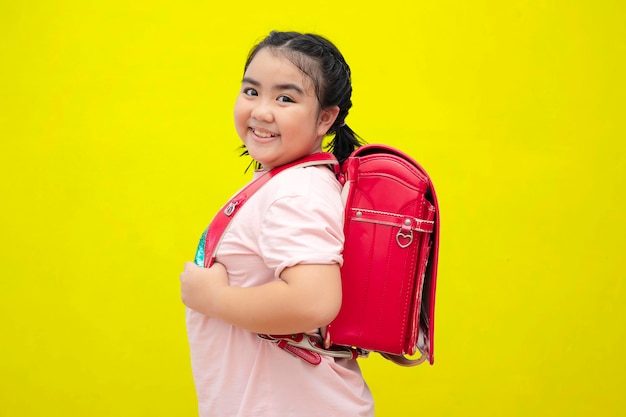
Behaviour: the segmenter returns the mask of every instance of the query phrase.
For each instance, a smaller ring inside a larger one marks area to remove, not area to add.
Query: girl
[[[242,417],[373,416],[373,399],[355,360],[324,357],[316,367],[260,338],[256,334],[288,334],[306,332],[327,325],[338,313],[341,303],[340,267],[342,263],[343,233],[343,212],[339,184],[333,172],[324,165],[304,168],[292,168],[274,177],[243,205],[222,238],[214,266],[205,270],[188,261],[180,277],[182,299],[187,308],[187,324],[194,378],[201,416]],[[344,122],[351,105],[351,70],[333,43],[317,35],[288,32],[273,32],[251,50],[245,66],[241,89],[234,108],[235,127],[248,153],[261,169],[255,175],[320,151],[325,135],[335,134],[328,147],[341,163],[359,144],[358,138]]]

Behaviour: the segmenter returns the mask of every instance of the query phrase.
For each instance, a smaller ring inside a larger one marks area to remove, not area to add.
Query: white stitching
[[[354,221],[371,223],[372,224],[377,224],[389,226],[394,227],[401,227],[402,225],[395,223],[389,222],[379,221],[364,219],[360,217],[351,217],[350,220]],[[426,230],[419,228],[415,227],[417,228],[411,228],[411,230],[419,232],[427,233],[431,233],[433,231]],[[425,221],[423,222],[431,223],[433,223],[429,221]]]
[[[421,219],[415,217],[394,213],[372,210],[356,208],[352,208],[351,210],[356,212],[360,212],[376,214],[383,215],[391,216],[401,218],[409,218],[414,220],[418,223],[420,222],[425,223],[434,224],[434,220],[432,221]]]

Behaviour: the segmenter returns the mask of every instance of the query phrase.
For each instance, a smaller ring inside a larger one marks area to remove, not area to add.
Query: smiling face
[[[234,108],[234,117],[237,132],[247,149],[251,157],[262,165],[265,170],[288,163],[307,155],[321,150],[322,139],[336,118],[339,108],[321,109],[315,91],[312,80],[278,51],[264,48],[255,55],[245,72],[241,89]]]

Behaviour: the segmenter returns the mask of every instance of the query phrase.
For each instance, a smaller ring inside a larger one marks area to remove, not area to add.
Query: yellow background
[[[625,139],[626,8],[621,1],[493,1],[389,2],[231,2],[224,5],[207,1],[4,1],[0,5],[0,175],[1,181],[0,416],[194,416],[196,408],[177,278],[184,262],[193,256],[197,240],[215,211],[236,188],[248,179],[231,118],[247,50],[272,28],[321,32],[340,47],[353,70],[354,106],[347,122],[368,141],[400,146],[423,164],[435,180],[442,213],[442,243],[436,319],[436,361],[434,367],[399,368],[375,356],[361,362],[377,403],[377,416],[626,416],[626,394],[624,253],[626,228],[624,219]]]

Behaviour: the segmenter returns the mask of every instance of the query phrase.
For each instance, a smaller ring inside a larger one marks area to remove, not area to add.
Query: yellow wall
[[[377,401],[378,416],[626,416],[625,302],[624,271],[625,105],[626,8],[620,1],[461,1],[384,3],[384,7],[358,1],[312,3],[309,7],[292,1],[258,2],[229,2],[221,9],[210,1],[67,1],[0,2],[0,175],[1,181],[0,416],[193,416],[196,412],[177,277],[184,262],[193,256],[196,242],[215,210],[245,180],[245,162],[238,158],[231,113],[248,47],[273,28],[312,31],[326,35],[340,46],[354,72],[354,108],[347,122],[369,142],[383,142],[403,148],[421,162],[433,176],[440,197],[443,227],[437,306],[436,366],[404,370],[374,356],[361,362]]]

